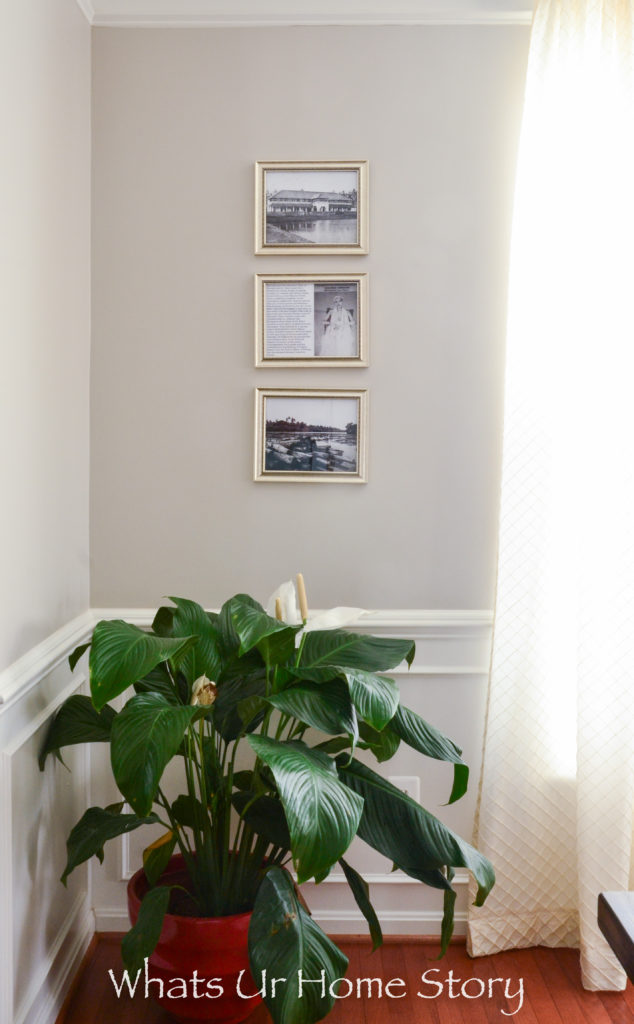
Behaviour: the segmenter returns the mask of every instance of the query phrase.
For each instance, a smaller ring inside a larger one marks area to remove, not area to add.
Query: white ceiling
[[[255,26],[341,24],[529,24],[532,16],[533,0],[76,0],[91,24],[98,26]]]

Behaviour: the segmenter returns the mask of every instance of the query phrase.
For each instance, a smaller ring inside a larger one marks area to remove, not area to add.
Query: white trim
[[[77,692],[86,683],[86,676],[82,672],[72,679],[64,689],[49,703],[39,711],[37,715],[32,718],[22,731],[17,734],[4,748],[4,753],[11,758],[28,741],[35,732],[49,720],[65,700]]]
[[[13,965],[14,961],[13,906],[13,844],[11,775],[11,759],[1,752],[0,761],[0,874],[4,896],[2,910],[0,917],[0,948],[2,952],[0,959],[0,1021],[11,1021],[13,1013]]]
[[[395,0],[394,5],[387,0],[359,0],[343,3],[338,0],[270,0],[264,13],[262,0],[125,0],[78,0],[83,8],[97,7],[90,21],[97,27],[218,27],[231,28],[250,27],[398,25],[529,25],[532,20],[532,0]]]
[[[13,1024],[47,1024],[56,1017],[64,998],[66,988],[89,945],[95,930],[94,917],[88,903],[88,892],[82,892],[78,896],[57,935],[46,958],[43,962],[16,1012]],[[43,995],[42,992],[60,954],[62,954],[54,983],[51,991]],[[65,949],[65,944],[70,931],[77,922],[79,924],[78,933]],[[38,999],[42,1003],[37,1007]]]
[[[369,886],[377,885],[394,884],[398,885],[409,884],[418,886],[422,885],[420,881],[405,874],[402,871],[398,870],[387,874],[362,872],[363,878]],[[341,884],[348,884],[344,874],[343,873],[332,873],[325,878],[319,885],[330,883]],[[468,872],[464,871],[456,873],[452,881],[452,885],[461,885],[469,883],[469,876]]]
[[[65,659],[75,646],[81,643],[91,631],[94,624],[94,617],[90,611],[86,611],[49,636],[0,673],[0,705],[5,705],[24,695],[35,686],[50,672]]]
[[[379,913],[383,934],[388,936],[392,933],[418,934],[439,934],[443,915],[441,911],[382,909]],[[328,910],[315,909],[310,913],[317,922],[324,925],[331,934],[353,931],[358,934],[367,934],[367,922],[359,910],[342,911],[338,909]],[[129,918],[124,910],[104,907],[94,909],[97,932],[126,932],[130,926]],[[456,926],[456,934],[464,934],[464,926],[468,914],[464,911],[456,911],[454,918]],[[430,930],[425,932],[425,926]]]

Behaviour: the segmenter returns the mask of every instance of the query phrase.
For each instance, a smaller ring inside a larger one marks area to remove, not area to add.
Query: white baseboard
[[[56,1020],[71,982],[89,946],[95,931],[95,917],[89,906],[88,894],[84,894],[76,902],[59,932],[46,960],[41,965],[31,984],[28,994],[16,1011],[14,1017],[14,1024],[51,1024]]]

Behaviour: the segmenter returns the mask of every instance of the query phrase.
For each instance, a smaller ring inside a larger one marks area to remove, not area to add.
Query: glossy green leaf
[[[370,749],[380,763],[390,760],[394,755],[400,745],[400,737],[395,734],[388,725],[381,731],[374,729],[366,723],[362,722],[360,725],[360,741],[359,745],[361,749]]]
[[[194,647],[183,657],[180,666],[190,685],[203,674],[214,683],[218,680],[222,666],[219,631],[216,625],[211,622],[205,610],[196,602],[176,597],[169,597],[176,607],[172,622],[172,636],[177,637],[198,636],[198,640]]]
[[[440,953],[438,959],[444,956],[448,948],[454,929],[454,917],[456,897],[457,894],[453,888],[447,888],[443,895],[443,916],[441,928],[441,944]],[[449,867],[447,875],[449,884],[454,879],[455,872]]]
[[[352,702],[359,716],[377,730],[382,730],[394,716],[399,704],[399,692],[395,682],[391,678],[343,665],[317,668],[301,667],[292,671],[293,675],[303,683],[309,681],[324,685],[336,678],[343,679],[347,684]]]
[[[253,784],[254,774],[253,770],[241,770],[233,773],[233,786],[237,789],[243,791],[251,790]]]
[[[94,630],[89,664],[91,692],[94,705],[99,710],[108,702],[148,674],[160,662],[177,659],[196,643],[196,637],[174,639],[155,636],[121,620],[106,620],[98,623]]]
[[[249,931],[249,951],[251,971],[256,979],[266,969],[268,977],[282,977],[288,980],[277,988],[275,998],[267,998],[266,1003],[275,1024],[313,1024],[327,1015],[334,1004],[334,998],[328,991],[336,980],[344,976],[348,965],[348,960],[305,911],[300,902],[292,880],[285,870],[275,867],[267,872],[258,890]],[[325,971],[325,994],[320,984],[308,984],[303,987],[302,998],[299,998],[298,981],[301,972],[303,979],[319,979]]]
[[[150,886],[156,885],[159,879],[166,868],[173,854],[177,839],[175,832],[169,831],[149,847],[143,853],[143,866],[146,877]]]
[[[301,667],[345,666],[371,672],[385,671],[394,668],[404,660],[411,666],[415,651],[415,645],[412,641],[358,634],[338,629],[319,631],[308,631],[304,642],[300,663]]]
[[[224,603],[220,611],[217,623],[222,651],[225,659],[236,653],[241,644],[241,640],[234,626],[231,615],[232,611],[239,605],[246,605],[266,615],[263,607],[247,594],[237,594]]]
[[[357,904],[368,924],[372,941],[372,950],[376,950],[383,942],[382,932],[378,918],[369,898],[369,885],[358,872],[341,857],[339,862]]]
[[[58,757],[60,748],[86,742],[107,742],[110,738],[111,728],[116,712],[109,706],[105,706],[99,713],[94,707],[89,697],[82,695],[73,695],[64,702],[55,715],[50,724],[39,757],[39,768],[43,771],[46,758],[49,753],[55,753]]]
[[[462,751],[456,744],[414,712],[400,705],[388,727],[410,746],[425,755],[435,759],[454,763],[454,783],[448,803],[452,803],[464,795],[468,788],[469,769],[462,759]]]
[[[255,674],[225,682],[219,687],[218,693],[214,706],[214,720],[216,728],[225,741],[233,741],[244,729],[243,722],[238,709],[241,702],[251,697],[263,697],[266,691],[266,678],[262,671]],[[250,727],[255,728],[258,723],[257,718],[252,721]]]
[[[295,636],[302,626],[290,626],[267,615],[263,610],[234,598],[230,604],[230,617],[233,628],[240,641],[238,653],[243,656],[256,646],[268,665],[286,661],[293,654],[295,647]]]
[[[282,742],[258,735],[251,735],[249,742],[259,758],[267,764],[273,773],[284,809],[290,832],[293,860],[300,884],[314,875],[318,876],[333,865],[346,850],[356,833],[363,807],[363,799],[339,781],[333,760],[323,752],[314,750],[299,742]]]
[[[478,884],[476,905],[482,904],[493,885],[495,876],[491,862],[403,792],[373,771],[354,759],[348,763],[339,758],[339,777],[364,800],[363,814],[358,829],[359,836],[371,846],[389,858],[406,873],[429,884],[429,871],[441,871],[445,866],[464,867],[472,872]],[[446,884],[437,887],[447,888]]]
[[[67,863],[61,881],[65,884],[68,876],[77,866],[95,855],[103,862],[103,845],[111,839],[136,829],[143,825],[156,823],[159,819],[153,814],[143,817],[132,814],[119,814],[116,810],[90,807],[72,830],[67,841]]]
[[[91,641],[89,641],[80,645],[69,655],[68,660],[71,671],[74,671],[76,665],[85,652],[91,647]]]
[[[172,812],[176,820],[180,825],[200,830],[204,827],[207,817],[207,813],[199,800],[190,794],[181,794],[171,805]]]
[[[334,679],[326,683],[307,683],[294,686],[268,698],[269,703],[282,712],[297,719],[307,725],[331,735],[344,733],[353,738],[353,744],[358,740],[358,723],[346,681]]]
[[[129,972],[134,973],[144,968],[144,960],[150,956],[158,943],[162,930],[164,918],[167,911],[172,887],[166,886],[149,889],[144,896],[140,905],[138,917],[136,923],[123,938],[121,944],[121,950],[124,966]]]
[[[238,702],[237,707],[238,714],[244,726],[251,726],[256,718],[261,722],[267,709],[268,705],[264,697],[254,695],[246,698]]]
[[[336,737],[318,744],[314,745],[313,749],[329,754],[336,755],[349,748],[349,740],[342,737]]]
[[[271,844],[285,850],[290,850],[291,844],[290,836],[284,810],[279,799],[263,794],[257,796],[251,791],[235,792],[232,797],[233,806],[246,821],[253,831],[267,839]]]
[[[152,632],[159,636],[168,637],[172,637],[173,622],[176,609],[168,606],[160,606],[156,613],[152,623]]]
[[[189,724],[197,712],[197,708],[169,704],[161,694],[149,694],[136,695],[126,705],[114,721],[111,736],[111,763],[116,782],[122,794],[139,815],[144,816],[150,812],[164,769],[173,756],[177,753]]]
[[[178,705],[188,702],[188,687],[183,677],[177,672],[175,678],[171,676],[165,664],[160,663],[133,685],[136,693],[159,693],[170,703]]]

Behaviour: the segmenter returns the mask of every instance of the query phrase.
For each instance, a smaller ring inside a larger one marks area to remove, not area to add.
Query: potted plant
[[[414,657],[414,644],[408,640],[376,637],[333,628],[309,628],[305,604],[299,624],[272,617],[252,597],[236,595],[215,615],[189,599],[171,598],[172,605],[160,608],[149,631],[119,620],[98,622],[89,644],[81,645],[70,658],[72,668],[89,646],[90,696],[74,695],[62,705],[49,727],[39,761],[73,743],[109,742],[113,776],[124,801],[106,808],[90,807],[69,834],[63,882],[74,868],[95,855],[102,861],[104,843],[127,832],[160,822],[165,833],[145,851],[143,867],[129,885],[133,926],[121,943],[127,975],[151,968],[154,977],[186,980],[214,976],[217,989],[163,998],[172,1013],[187,1019],[245,1019],[256,1002],[241,997],[261,989],[263,976],[288,979],[280,989],[262,992],[276,1024],[311,1024],[328,1014],[348,960],[309,916],[297,886],[311,878],[320,883],[338,862],[369,927],[374,949],[382,942],[380,925],[370,901],[367,884],[344,856],[356,834],[407,874],[445,893],[441,948],[444,953],[453,930],[453,868],[469,868],[477,881],[477,905],[484,901],[495,879],[487,859],[404,793],[354,755],[360,748],[384,763],[403,742],[426,756],[453,763],[452,803],[466,792],[468,770],[456,745],[400,702],[396,682],[383,673]],[[176,761],[183,781],[183,790],[175,797],[163,779],[169,762]],[[205,922],[216,929],[210,961],[204,961]],[[325,985],[304,985],[300,999],[298,980],[322,976]],[[110,703],[122,694],[128,698],[119,712]],[[194,958],[183,976],[185,950]],[[176,962],[166,949],[175,937]],[[228,963],[221,964],[219,949],[228,953]],[[223,918],[228,930],[217,940]],[[247,961],[254,981],[246,980]]]

